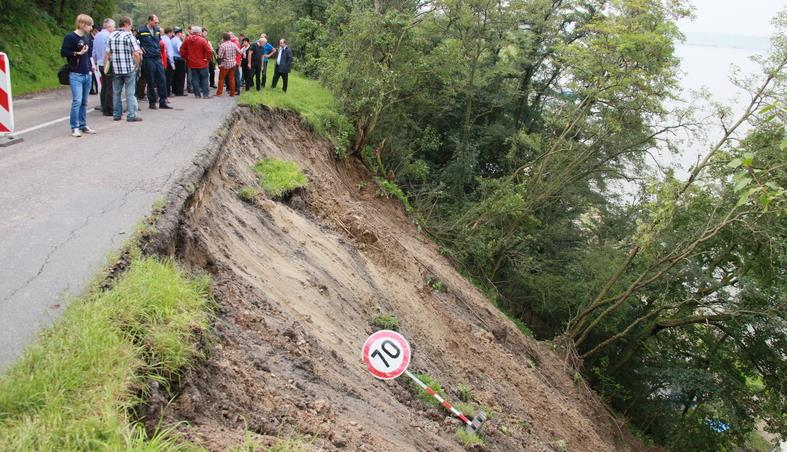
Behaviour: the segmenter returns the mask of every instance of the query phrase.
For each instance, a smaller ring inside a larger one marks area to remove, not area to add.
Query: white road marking
[[[61,122],[69,120],[70,116],[66,116],[61,118],[57,119],[41,124],[21,130],[21,131],[14,132],[14,135],[19,135],[36,130],[55,124]]]

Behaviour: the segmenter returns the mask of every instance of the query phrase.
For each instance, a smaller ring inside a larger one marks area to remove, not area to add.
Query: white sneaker
[[[73,128],[72,131],[71,135],[74,137],[81,137],[82,135],[82,133],[79,128]]]
[[[81,127],[81,131],[88,134],[96,134],[96,131],[86,126],[82,128]]]

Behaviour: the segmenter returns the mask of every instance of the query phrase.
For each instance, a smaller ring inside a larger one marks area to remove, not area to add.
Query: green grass
[[[399,320],[396,316],[389,314],[381,314],[376,316],[372,319],[371,324],[381,329],[390,330],[397,330],[399,326]]]
[[[57,69],[65,63],[64,59],[60,57],[60,49],[63,38],[67,32],[56,25],[53,19],[36,7],[33,2],[20,3],[10,11],[5,11],[6,15],[14,19],[8,21],[0,20],[0,50],[8,54],[11,67],[12,92],[14,96],[60,86],[57,77]]]
[[[263,451],[272,452],[307,452],[313,450],[314,438],[310,438],[306,436],[297,435],[284,437],[277,439],[273,446],[266,448],[262,446],[254,440],[253,436],[247,432],[242,443],[230,449],[231,452],[259,452]]]
[[[254,168],[255,172],[260,178],[260,185],[265,192],[270,196],[274,198],[280,198],[295,189],[305,187],[308,182],[306,177],[297,163],[271,158],[258,161]]]
[[[407,214],[413,213],[413,208],[407,197],[401,189],[395,183],[380,177],[374,177],[379,187],[377,194],[380,197],[390,198],[392,197],[398,199],[403,205]]]
[[[265,105],[273,109],[277,108],[296,111],[310,124],[319,135],[330,140],[333,144],[338,155],[344,156],[349,146],[350,139],[353,134],[353,128],[349,121],[340,111],[340,106],[331,92],[316,81],[307,78],[293,71],[289,76],[288,92],[284,95],[279,88],[275,90],[267,88],[260,91],[248,91],[243,93],[239,101],[240,104],[250,106]]]
[[[420,400],[429,405],[435,407],[440,407],[440,403],[432,396],[425,391],[413,381],[409,381],[410,388]],[[415,373],[414,375],[425,384],[442,397],[445,398],[445,394],[443,389],[439,383],[432,377],[428,374],[424,373]]]
[[[238,198],[247,203],[252,203],[257,194],[257,190],[253,187],[249,186],[243,186],[237,193]]]
[[[469,448],[477,446],[484,446],[484,440],[477,433],[469,432],[463,427],[460,427],[456,432],[455,437],[465,448]]]
[[[181,448],[172,430],[162,431],[149,440],[142,427],[129,418],[130,409],[139,403],[149,381],[165,383],[199,354],[196,344],[199,334],[207,329],[210,303],[208,278],[189,279],[173,262],[141,257],[137,253],[128,268],[108,291],[96,293],[71,303],[62,317],[34,343],[5,375],[0,376],[0,450],[169,450]]]

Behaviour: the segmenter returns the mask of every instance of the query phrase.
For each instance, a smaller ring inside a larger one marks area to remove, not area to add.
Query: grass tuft
[[[257,190],[253,187],[249,186],[243,186],[237,193],[238,198],[247,203],[252,203],[257,194]]]
[[[209,279],[190,280],[172,262],[136,257],[111,289],[71,303],[61,319],[35,342],[6,374],[0,377],[0,450],[60,450],[177,449],[172,430],[167,430],[147,439],[143,428],[132,423],[128,413],[139,401],[138,396],[150,380],[163,381],[176,374],[198,354],[197,336],[208,327],[209,303]]]
[[[318,82],[307,78],[293,71],[289,77],[289,91],[285,94],[279,90],[267,89],[260,91],[245,91],[240,98],[240,104],[250,106],[265,105],[274,109],[278,108],[296,111],[310,124],[319,135],[331,141],[338,156],[345,156],[353,133],[353,127],[347,118],[340,113],[340,107],[332,93]]]
[[[379,187],[377,194],[378,197],[390,198],[392,197],[398,199],[403,205],[406,213],[410,215],[413,211],[413,208],[407,197],[398,185],[384,178],[378,177],[374,177]]]
[[[440,407],[440,403],[433,397],[427,393],[413,381],[409,381],[408,383],[419,399],[430,406],[436,407]],[[443,389],[439,383],[432,377],[428,374],[424,373],[415,373],[415,376],[435,392],[445,398],[445,394]]]
[[[255,172],[260,178],[260,185],[267,194],[274,198],[281,198],[289,192],[306,186],[308,182],[306,177],[297,163],[271,158],[257,161],[254,168]]]
[[[397,330],[399,326],[399,320],[396,316],[389,314],[381,314],[374,317],[371,322],[373,326],[386,330]]]
[[[482,446],[485,444],[483,439],[479,434],[472,432],[468,432],[463,426],[456,431],[455,437],[465,448],[469,448],[477,446]]]

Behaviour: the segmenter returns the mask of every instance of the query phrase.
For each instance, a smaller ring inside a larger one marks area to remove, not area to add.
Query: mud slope
[[[204,269],[213,275],[216,300],[220,306],[215,323],[216,335],[205,362],[183,377],[177,398],[161,406],[165,422],[187,421],[180,428],[186,437],[218,451],[241,442],[246,434],[262,444],[271,444],[275,436],[308,435],[313,449],[386,450],[463,450],[453,435],[459,423],[414,398],[404,381],[377,381],[369,375],[360,359],[361,344],[373,330],[368,322],[380,312],[395,314],[401,321],[400,330],[414,347],[413,369],[429,373],[445,387],[450,399],[458,401],[455,391],[460,383],[469,387],[475,400],[493,411],[493,419],[483,427],[488,450],[571,450],[604,451],[638,448],[637,443],[624,436],[593,394],[575,385],[559,358],[546,347],[522,335],[514,325],[485,301],[415,229],[396,202],[375,197],[376,188],[356,161],[337,162],[327,144],[302,127],[296,115],[276,112],[241,110],[241,119],[233,124],[219,158],[187,206],[179,233],[177,257],[192,269]],[[256,184],[252,167],[258,159],[271,156],[299,162],[310,180],[309,188],[282,204],[260,196],[253,205],[242,202],[234,194],[241,186]],[[446,293],[433,292],[426,282],[428,277],[438,278],[448,289]]]

